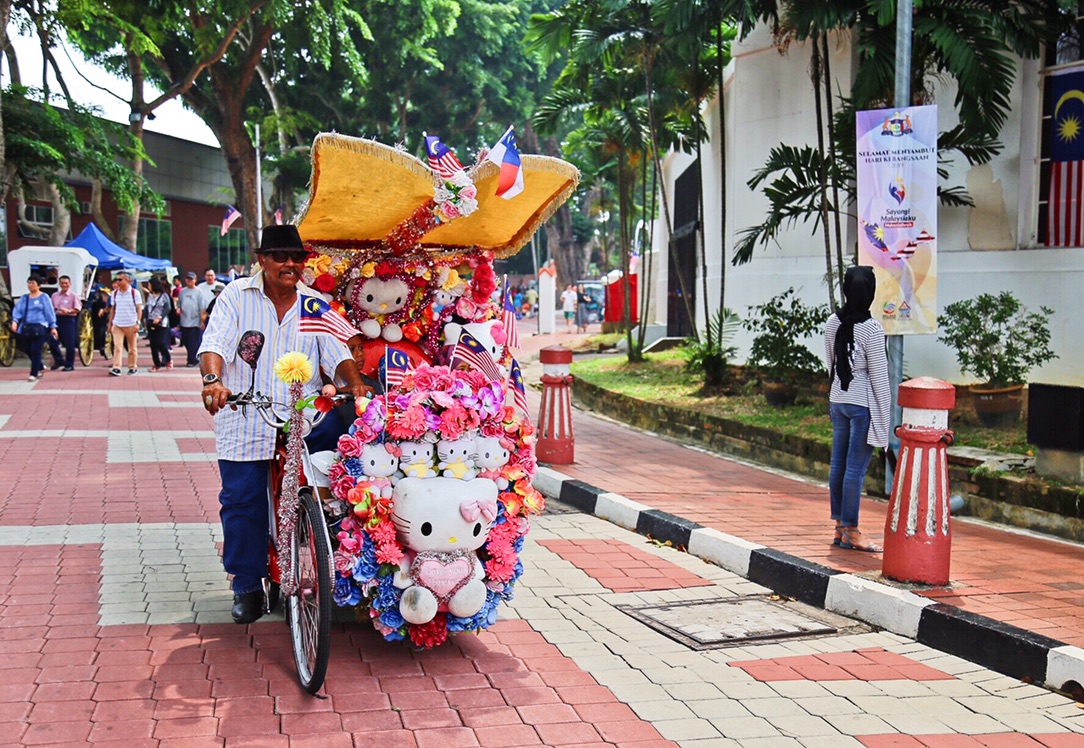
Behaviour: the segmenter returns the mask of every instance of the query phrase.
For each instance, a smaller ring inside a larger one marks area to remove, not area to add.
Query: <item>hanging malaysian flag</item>
[[[274,214],[275,225],[283,225],[283,216],[284,206],[279,206],[276,210]]]
[[[529,417],[528,405],[520,367],[516,360],[512,359],[509,370],[508,384],[512,390],[512,398],[514,405],[520,409],[524,415]]]
[[[221,226],[220,236],[225,236],[228,232],[233,223],[239,219],[241,215],[239,211],[231,205],[226,208],[227,209],[222,221]]]
[[[465,170],[455,155],[447,146],[442,143],[438,136],[424,136],[429,167],[443,179],[451,179],[457,172]]]
[[[501,376],[496,364],[489,352],[476,338],[463,330],[452,353],[450,360],[450,368],[458,368],[459,364],[466,363],[468,367],[483,372],[490,381],[499,381]]]
[[[487,154],[486,159],[496,164],[500,169],[497,189],[495,194],[507,200],[512,198],[524,191],[524,180],[520,156],[516,142],[514,129],[511,125],[499,140]]]
[[[502,320],[507,336],[505,346],[507,351],[514,349],[518,349],[520,344],[519,339],[516,311],[512,298],[509,286],[506,277],[504,285],[502,313]]]
[[[1048,217],[1046,246],[1073,247],[1084,246],[1084,72],[1075,71],[1052,76],[1050,87],[1051,95],[1046,105],[1050,118],[1050,174],[1048,186]]]
[[[315,296],[301,295],[301,308],[298,331],[303,334],[316,334],[325,333],[331,335],[344,344],[353,337],[361,334],[349,322],[346,318],[337,312],[324,300]]]
[[[398,349],[386,347],[385,363],[385,392],[400,386],[409,372],[413,372],[414,368],[407,354]]]

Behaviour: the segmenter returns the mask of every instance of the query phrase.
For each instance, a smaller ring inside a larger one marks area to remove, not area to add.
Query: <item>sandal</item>
[[[832,546],[840,546],[843,540],[843,536],[842,527],[839,523],[835,526],[834,537],[832,542]]]
[[[852,538],[852,533],[856,533],[861,536],[861,531],[856,527],[840,527],[843,537],[840,543],[840,548],[872,553],[879,553],[883,552],[883,548],[877,544],[869,542],[863,543],[856,543]]]

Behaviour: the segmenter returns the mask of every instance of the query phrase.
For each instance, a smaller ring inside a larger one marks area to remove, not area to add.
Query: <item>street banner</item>
[[[877,294],[871,311],[882,323],[888,335],[936,333],[937,299],[936,237],[937,233],[937,106],[920,106],[907,108],[860,111],[856,113],[858,237],[858,264],[873,267],[877,280]]]

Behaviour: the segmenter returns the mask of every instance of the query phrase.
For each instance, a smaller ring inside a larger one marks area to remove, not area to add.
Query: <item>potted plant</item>
[[[687,339],[684,344],[685,368],[688,373],[702,374],[704,379],[703,392],[708,393],[721,389],[726,383],[728,371],[728,362],[737,352],[737,347],[729,344],[740,327],[741,321],[737,314],[727,307],[716,311],[715,315],[709,319],[705,333],[700,339],[692,338]]]
[[[984,383],[970,387],[978,418],[985,426],[998,427],[1010,425],[1019,420],[1023,399],[1022,392],[1029,369],[1058,357],[1050,348],[1049,317],[1055,312],[1043,305],[1040,312],[1029,312],[1011,292],[1005,291],[997,295],[983,293],[974,298],[950,303],[937,320],[941,333],[938,339],[954,349],[960,369],[981,379]]]
[[[793,402],[797,391],[796,382],[822,369],[822,362],[801,341],[818,333],[828,315],[827,306],[808,306],[799,299],[795,289],[791,287],[762,304],[749,307],[749,316],[741,323],[745,329],[755,334],[747,363],[761,372],[762,390],[770,405],[779,407]]]

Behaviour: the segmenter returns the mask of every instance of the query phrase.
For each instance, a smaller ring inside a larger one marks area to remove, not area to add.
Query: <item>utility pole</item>
[[[913,0],[897,0],[896,33],[895,107],[899,109],[909,107],[911,103],[911,65]],[[889,448],[896,454],[899,449],[899,441],[895,435],[895,427],[900,424],[902,414],[898,402],[898,391],[903,379],[903,366],[904,354],[903,335],[887,336],[888,362],[892,407],[892,413]],[[894,471],[890,461],[886,461],[885,469],[886,483],[885,494],[891,494],[894,477]]]
[[[257,122],[255,125],[255,152],[256,206],[255,225],[257,242],[261,242],[263,224],[262,221],[262,210],[263,206],[262,199],[262,179],[261,160],[260,137],[260,126]]]

